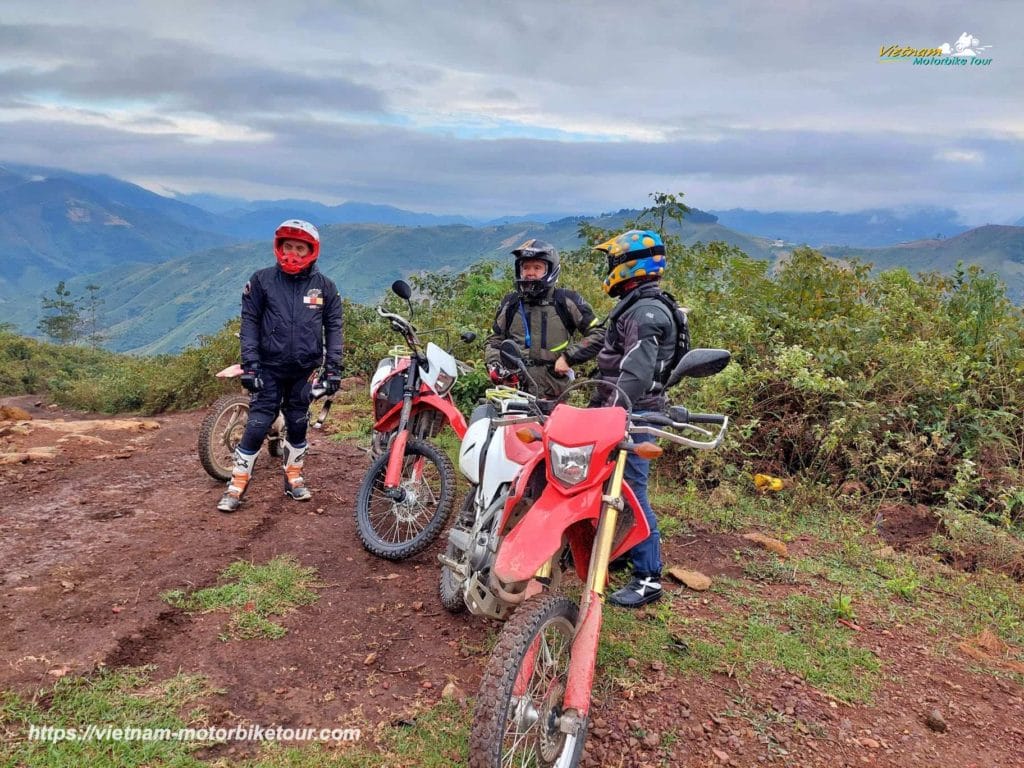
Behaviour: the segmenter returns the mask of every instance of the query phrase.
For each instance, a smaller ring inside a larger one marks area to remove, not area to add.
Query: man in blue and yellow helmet
[[[603,329],[590,306],[578,293],[557,286],[560,270],[560,256],[554,245],[538,239],[529,239],[513,250],[516,290],[505,296],[497,309],[491,335],[485,341],[485,361],[491,379],[497,383],[512,383],[514,374],[502,366],[499,352],[501,341],[513,338],[523,351],[528,369],[538,389],[534,394],[543,398],[555,398],[571,384],[570,367],[593,359],[601,348]],[[516,380],[519,386],[532,390],[532,383]]]
[[[603,283],[605,292],[620,299],[607,318],[604,344],[597,358],[600,378],[616,383],[629,397],[635,412],[664,410],[667,404],[664,393],[664,384],[670,373],[681,331],[673,314],[674,303],[660,288],[659,283],[667,265],[665,246],[660,235],[654,231],[630,230],[594,247],[607,256],[607,276]],[[624,477],[636,495],[650,526],[650,537],[627,553],[633,567],[633,579],[625,586],[608,597],[612,604],[633,608],[652,602],[662,595],[661,578],[660,539],[656,518],[646,494],[650,461],[629,453]],[[633,442],[654,441],[653,435],[634,434]]]

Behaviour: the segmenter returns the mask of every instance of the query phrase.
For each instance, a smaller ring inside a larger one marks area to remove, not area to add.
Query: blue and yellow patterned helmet
[[[608,274],[603,283],[604,291],[611,296],[618,296],[626,282],[636,278],[658,279],[663,275],[667,263],[665,247],[661,237],[657,232],[646,230],[630,230],[614,237],[594,248],[607,254]]]

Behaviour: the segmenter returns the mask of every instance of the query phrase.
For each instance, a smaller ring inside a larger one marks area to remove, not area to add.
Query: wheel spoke
[[[454,470],[449,460],[432,444],[411,439],[401,459],[397,489],[385,487],[386,471],[390,458],[387,452],[375,458],[370,470],[364,478],[357,500],[356,517],[360,537],[368,550],[388,559],[402,559],[422,550],[432,542],[441,531],[454,499]]]

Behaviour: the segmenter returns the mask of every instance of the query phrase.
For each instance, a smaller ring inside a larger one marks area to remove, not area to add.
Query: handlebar
[[[375,308],[380,317],[390,322],[392,329],[401,334],[405,339],[415,354],[419,355],[419,351],[421,346],[414,327],[409,321],[397,314],[386,311],[379,306]]]
[[[385,310],[381,306],[377,306],[376,311],[380,317],[390,322],[392,329],[401,334],[405,339],[415,355],[422,358],[423,346],[412,323],[399,315]],[[474,369],[472,365],[456,360],[457,367],[460,374],[464,374]],[[446,334],[449,348],[451,347],[448,329],[436,328],[422,332],[426,334],[442,331]]]
[[[536,424],[540,422],[537,416],[533,414],[508,414],[491,419],[492,426],[497,427],[515,426],[519,424],[530,423]]]
[[[669,414],[657,413],[631,414],[629,432],[653,435],[688,447],[703,450],[712,450],[718,447],[723,440],[728,426],[728,417],[722,414],[692,413],[682,406],[674,406],[669,409]],[[697,440],[658,428],[661,427],[677,430],[686,430],[700,434],[707,439]],[[695,424],[712,424],[720,426],[716,434]]]

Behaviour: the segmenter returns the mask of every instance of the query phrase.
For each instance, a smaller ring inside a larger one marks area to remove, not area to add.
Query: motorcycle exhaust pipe
[[[489,574],[488,587],[504,602],[511,605],[518,605],[525,601],[528,594],[528,590],[524,589],[522,591],[514,593],[505,590],[493,571]],[[518,582],[521,584],[525,582]]]

